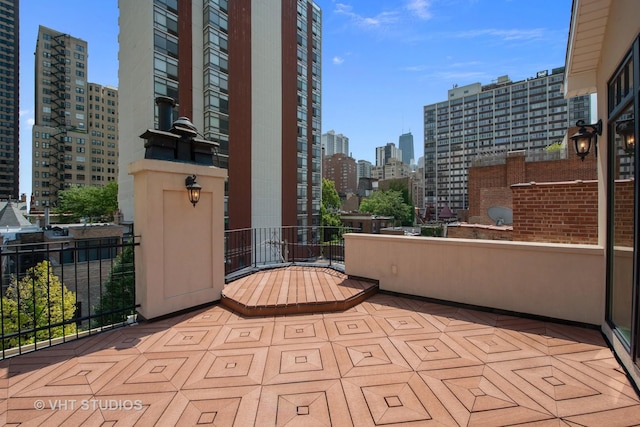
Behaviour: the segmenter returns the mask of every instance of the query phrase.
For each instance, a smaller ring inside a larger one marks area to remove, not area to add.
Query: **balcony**
[[[324,259],[282,259],[282,251],[270,262],[256,262],[256,245],[248,252],[256,265],[228,279],[221,302],[150,322],[129,326],[5,360],[0,366],[8,385],[3,411],[7,423],[23,422],[74,425],[108,422],[183,425],[209,422],[224,425],[276,425],[299,422],[340,425],[432,424],[445,425],[498,425],[528,423],[559,423],[590,425],[640,424],[640,400],[598,328],[603,316],[602,261],[603,249],[598,246],[479,241],[359,234],[344,235],[344,262]],[[362,298],[334,312],[317,304],[355,297]],[[244,301],[241,309],[225,303],[225,299]]]

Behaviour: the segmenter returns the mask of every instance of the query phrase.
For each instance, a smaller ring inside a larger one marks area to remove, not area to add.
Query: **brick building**
[[[337,153],[323,158],[322,169],[323,177],[332,181],[335,183],[335,187],[339,195],[343,197],[350,193],[356,193],[358,188],[357,177],[357,163],[354,159],[343,153]]]
[[[499,207],[514,209],[512,186],[516,184],[530,183],[534,182],[541,183],[596,180],[597,176],[596,156],[589,156],[583,161],[565,146],[562,150],[551,153],[547,153],[543,151],[533,152],[517,151],[508,153],[503,157],[481,158],[476,161],[469,170],[469,222],[481,224],[495,224],[496,220],[489,217],[488,210],[493,207]]]

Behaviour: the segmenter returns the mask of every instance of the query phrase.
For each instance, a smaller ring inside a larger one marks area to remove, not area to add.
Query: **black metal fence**
[[[297,262],[334,264],[333,263],[344,263],[344,242],[342,237],[344,233],[360,231],[358,229],[343,227],[294,227],[262,228],[229,230],[225,232],[225,276],[250,268],[255,268],[267,265],[292,263]]]
[[[103,238],[9,245],[0,248],[0,282],[1,286],[0,311],[0,355],[2,359],[15,355],[90,335],[135,321],[135,276],[134,247],[139,245],[139,239],[132,237]]]

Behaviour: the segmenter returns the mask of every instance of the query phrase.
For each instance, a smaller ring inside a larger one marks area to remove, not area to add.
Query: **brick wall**
[[[475,224],[460,224],[454,225],[452,224],[447,226],[447,238],[454,238],[478,239],[489,240],[512,240],[513,231],[511,226],[491,226]]]
[[[511,190],[511,186],[515,184],[535,182],[564,182],[578,180],[597,180],[597,161],[595,156],[587,156],[583,162],[569,147],[568,159],[537,161],[526,161],[526,152],[522,151],[511,152],[507,154],[503,164],[484,166],[476,166],[469,168],[468,185],[469,209],[469,222],[480,224],[494,224],[493,220],[487,216],[487,209],[492,206],[501,206],[513,209],[512,199],[508,194]]]
[[[495,166],[473,167],[469,168],[468,185],[469,209],[469,222],[483,224],[490,224],[494,222],[486,215],[486,210],[482,210],[481,205],[482,196],[481,189],[505,188],[511,190],[506,184],[506,169],[505,165],[493,165]]]
[[[586,244],[597,244],[598,238],[598,196],[597,181],[576,181],[570,182],[517,184],[511,187],[513,194],[513,241],[519,241]]]

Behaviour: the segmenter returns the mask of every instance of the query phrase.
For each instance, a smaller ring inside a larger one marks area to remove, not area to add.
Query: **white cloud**
[[[407,9],[416,16],[421,19],[426,20],[431,19],[432,15],[429,9],[431,4],[428,0],[410,0],[406,6],[406,10]]]
[[[456,33],[452,36],[459,38],[473,38],[486,36],[500,38],[506,41],[539,39],[543,38],[546,30],[539,28],[537,29],[528,29],[530,30],[515,29],[507,30],[493,29],[473,30]]]
[[[368,17],[355,13],[351,5],[341,3],[337,3],[334,11],[338,14],[344,15],[350,18],[353,24],[362,28],[377,28],[385,25],[392,24],[398,21],[398,12],[390,11],[382,12],[372,17]]]
[[[344,58],[338,56],[334,56],[332,60],[335,65],[340,65],[344,62]]]

